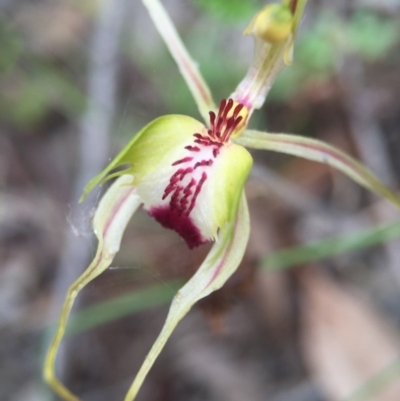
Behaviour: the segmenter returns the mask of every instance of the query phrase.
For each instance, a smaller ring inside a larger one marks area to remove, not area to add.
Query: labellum
[[[164,116],[147,125],[110,164],[107,168],[89,183],[85,192],[90,191],[92,187],[113,177],[129,173],[132,177],[132,182],[148,213],[165,227],[176,231],[186,242],[190,248],[215,240],[219,229],[223,230],[226,223],[232,219],[236,212],[238,201],[252,164],[252,158],[245,148],[231,142],[231,138],[236,137],[243,131],[248,115],[246,107],[230,99],[221,101],[217,114],[210,110],[209,117],[209,128],[192,118],[179,115]],[[109,174],[110,170],[129,164],[129,168]]]

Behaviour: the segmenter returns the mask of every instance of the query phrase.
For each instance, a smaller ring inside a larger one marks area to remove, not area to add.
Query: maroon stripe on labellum
[[[172,163],[172,166],[179,166],[171,176],[162,196],[162,200],[169,198],[169,203],[152,209],[148,212],[165,227],[174,230],[184,238],[191,249],[210,240],[202,238],[199,230],[190,217],[191,212],[195,208],[198,197],[208,177],[209,169],[219,155],[223,146],[227,144],[231,136],[243,120],[243,116],[239,115],[243,109],[245,105],[236,103],[231,99],[221,101],[217,114],[210,110],[210,128],[204,133],[197,132],[193,134],[193,145],[187,145],[184,149],[188,150],[188,155]]]
[[[194,169],[199,168],[197,167],[211,166],[213,164],[213,160],[209,159],[210,160],[203,160],[199,162],[198,162],[194,165]]]
[[[173,166],[183,163],[188,162],[193,160],[193,157],[186,157],[181,159],[177,161],[176,160],[173,164],[172,162],[172,166]]]
[[[195,159],[194,155],[188,155],[172,163],[172,167],[183,164],[190,164],[186,169],[180,168],[173,173],[168,184],[165,189],[162,197],[162,201],[171,195],[169,205],[171,209],[182,215],[189,215],[195,205],[196,199],[204,183],[207,178],[207,174],[203,171],[201,177],[198,182],[193,183],[193,179],[188,183],[184,183],[184,179],[188,174],[192,174],[197,169],[205,169],[213,164],[214,160],[207,158],[201,160]],[[214,159],[219,156],[221,147],[225,144],[243,119],[239,114],[243,108],[243,104],[235,104],[231,98],[227,100],[223,99],[220,104],[219,109],[217,114],[210,110],[210,128],[205,135],[198,132],[193,134],[195,145],[188,145],[184,148],[189,151],[198,153],[209,148]],[[195,187],[194,191],[191,189]]]
[[[186,149],[193,152],[199,152],[201,149],[197,146],[191,146],[189,145],[184,148]]]
[[[163,226],[177,232],[186,242],[189,248],[193,248],[211,241],[209,239],[203,238],[199,230],[189,216],[191,211],[195,205],[197,197],[201,191],[203,185],[207,178],[207,174],[203,172],[201,178],[197,184],[193,178],[185,188],[181,186],[177,186],[176,190],[172,196],[170,204],[164,206],[152,208],[149,212],[149,215],[153,217]],[[180,193],[184,196],[178,201]],[[189,208],[187,206],[190,200]]]
[[[193,172],[193,168],[190,167],[185,169],[181,168],[176,171],[171,177],[169,183],[165,189],[162,198],[163,201],[171,192],[180,190],[179,189],[178,182],[182,181],[185,176],[190,173]]]
[[[186,214],[188,217],[190,213],[193,208],[194,208],[197,197],[199,194],[203,185],[207,178],[207,175],[204,171],[202,175],[202,176],[198,184],[197,184],[195,192],[193,196],[192,201],[188,210],[186,213]]]
[[[198,229],[189,216],[185,215],[178,214],[175,210],[171,210],[171,209],[168,205],[164,206],[153,208],[149,211],[149,215],[153,217],[164,227],[176,231],[185,241],[190,249],[192,249],[200,245],[201,245],[211,241],[203,237]]]

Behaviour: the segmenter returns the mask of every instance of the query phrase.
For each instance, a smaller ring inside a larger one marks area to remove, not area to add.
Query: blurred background
[[[327,166],[270,152],[253,152],[256,164],[246,189],[250,204],[252,232],[245,260],[224,288],[197,305],[178,327],[145,382],[137,401],[361,401],[365,400],[398,401],[400,397],[400,241],[399,212]],[[200,118],[192,98],[140,0],[0,0],[0,400],[5,401],[48,401],[57,399],[41,382],[41,364],[68,285],[84,270],[96,250],[90,222],[101,189],[81,205],[77,201],[84,186],[139,129],[157,116],[176,112]],[[358,158],[395,191],[400,185],[400,0],[309,0],[296,47],[294,64],[279,76],[264,107],[253,116],[252,127],[269,131],[294,133],[325,140]],[[178,287],[191,276],[208,252],[207,245],[190,252],[176,234],[160,228],[140,210],[126,231],[121,250],[111,267],[80,294],[57,364],[59,378],[86,401],[121,400],[164,322],[169,303]],[[231,93],[245,73],[252,58],[253,40],[241,34],[256,11],[266,3],[258,0],[164,0],[165,5],[194,59],[198,61],[217,102]]]

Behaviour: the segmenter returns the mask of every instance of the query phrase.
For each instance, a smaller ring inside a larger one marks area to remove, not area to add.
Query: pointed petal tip
[[[81,203],[86,199],[87,195],[86,190],[81,196],[78,201],[78,203]]]

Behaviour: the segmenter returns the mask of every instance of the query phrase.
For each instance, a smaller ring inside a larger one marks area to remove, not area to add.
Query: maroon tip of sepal
[[[294,15],[296,11],[297,5],[298,0],[293,0],[290,2],[290,6],[289,6],[292,13]]]

